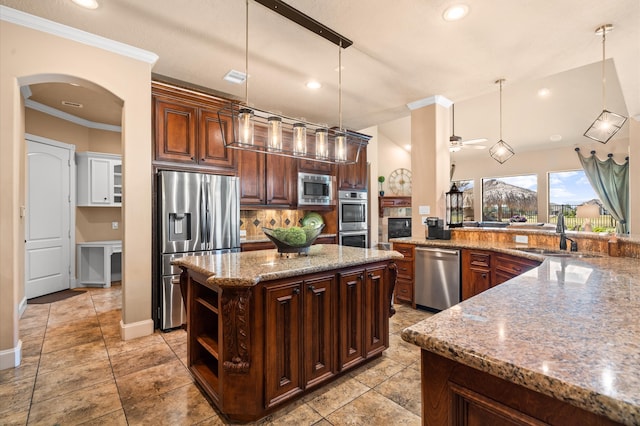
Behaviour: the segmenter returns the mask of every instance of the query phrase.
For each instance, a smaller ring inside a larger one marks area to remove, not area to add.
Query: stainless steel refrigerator
[[[179,280],[180,269],[171,265],[171,260],[185,256],[199,256],[240,250],[239,227],[240,222],[239,181],[237,177],[222,176],[188,172],[160,171],[158,175],[160,226],[160,252],[161,278],[158,291],[159,317],[160,329],[167,330],[181,326],[186,320],[185,310],[180,291]]]

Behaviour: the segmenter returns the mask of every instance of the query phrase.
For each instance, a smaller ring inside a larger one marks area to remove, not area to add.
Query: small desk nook
[[[121,263],[122,241],[118,240],[112,240],[110,241],[101,241],[77,243],[77,283],[79,287],[101,286],[105,288],[110,287],[112,280],[121,280]]]

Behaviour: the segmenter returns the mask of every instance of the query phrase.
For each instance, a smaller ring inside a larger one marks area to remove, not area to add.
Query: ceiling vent
[[[224,80],[235,84],[241,84],[245,82],[246,78],[246,73],[231,69],[223,78]]]
[[[71,107],[76,108],[83,108],[83,104],[75,102],[69,101],[64,101],[64,100],[60,102],[62,105]]]

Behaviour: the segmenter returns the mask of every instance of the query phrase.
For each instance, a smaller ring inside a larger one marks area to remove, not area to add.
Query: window
[[[454,182],[459,190],[463,193],[463,221],[474,221],[474,198],[473,194],[474,184],[474,180],[462,180]]]
[[[590,218],[594,233],[595,232],[615,231],[616,222],[606,210],[590,184],[582,169],[573,171],[559,172],[548,172],[549,192],[549,223],[556,223],[558,214],[564,213],[566,229],[579,230],[585,219],[583,218],[576,218],[576,212],[577,206],[584,204],[597,204],[600,208],[600,216],[596,218]]]
[[[537,176],[534,174],[509,177],[493,178],[485,178],[482,181],[483,213],[483,221],[518,222],[537,222]]]

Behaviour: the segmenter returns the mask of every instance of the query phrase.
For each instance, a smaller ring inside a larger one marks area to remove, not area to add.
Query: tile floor
[[[202,395],[186,368],[186,331],[179,330],[168,333],[157,332],[150,336],[126,342],[119,340],[119,323],[121,316],[121,286],[115,285],[108,289],[91,289],[80,295],[50,304],[28,306],[19,323],[23,354],[22,365],[16,368],[0,371],[0,425],[67,425],[76,424],[99,425],[221,425],[227,423]],[[305,425],[373,425],[420,424],[419,348],[402,341],[399,334],[402,329],[431,315],[403,305],[396,305],[397,313],[390,321],[390,348],[379,358],[353,371],[261,420],[256,424]]]

